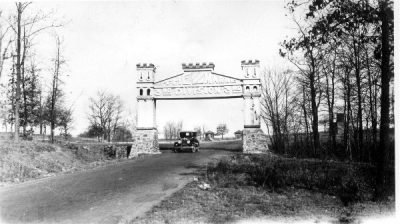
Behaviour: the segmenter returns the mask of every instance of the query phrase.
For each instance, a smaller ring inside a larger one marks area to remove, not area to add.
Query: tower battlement
[[[242,66],[247,66],[245,65],[251,66],[255,66],[259,65],[260,61],[258,60],[253,60],[255,61],[251,60],[242,60],[241,63]]]
[[[137,69],[155,69],[155,68],[154,64],[150,63],[149,64],[145,63],[139,63],[136,65]]]
[[[246,78],[244,79],[255,78],[259,78],[259,73],[260,61],[258,60],[243,60],[242,59],[241,64],[243,75]]]
[[[203,62],[202,64],[198,63],[191,63],[185,64],[187,63],[182,63],[182,69],[185,71],[202,70],[214,70],[215,64],[211,62],[209,63],[207,63]]]

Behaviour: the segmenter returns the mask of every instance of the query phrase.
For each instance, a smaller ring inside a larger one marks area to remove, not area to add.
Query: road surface
[[[230,154],[226,151],[204,150],[197,153],[172,153],[168,151],[161,154],[135,160],[131,160],[108,166],[77,173],[61,175],[54,177],[32,181],[12,186],[5,187],[0,189],[0,223],[117,223],[125,220],[129,220],[141,215],[163,199],[181,188],[193,178],[192,172],[200,165],[206,163],[214,158]]]

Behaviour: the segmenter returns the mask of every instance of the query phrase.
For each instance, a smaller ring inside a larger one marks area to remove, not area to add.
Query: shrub
[[[291,159],[278,157],[274,157],[269,155],[235,155],[231,159],[219,161],[218,163],[209,165],[207,171],[207,177],[213,183],[222,187],[249,185],[261,187],[274,191],[283,189],[286,187],[294,187],[307,189],[338,196],[345,205],[360,200],[368,200],[372,198],[373,187],[373,183],[370,178],[373,173],[373,167],[366,165],[356,165],[331,161]]]

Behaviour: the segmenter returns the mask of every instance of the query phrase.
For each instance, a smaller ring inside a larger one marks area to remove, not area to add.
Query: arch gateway
[[[247,153],[259,153],[268,150],[267,142],[267,138],[260,127],[260,101],[261,93],[260,70],[260,64],[258,60],[252,61],[241,61],[242,75],[242,79],[216,73],[214,70],[215,65],[211,63],[182,64],[183,73],[159,81],[155,81],[156,71],[154,64],[137,64],[137,126],[136,131],[133,135],[134,147],[145,153],[159,153],[158,134],[156,123],[156,104],[158,100],[211,99],[238,98],[243,98],[244,127],[243,132],[243,151]]]

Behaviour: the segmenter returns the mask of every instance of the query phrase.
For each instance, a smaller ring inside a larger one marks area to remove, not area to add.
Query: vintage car
[[[197,134],[196,132],[188,131],[181,131],[179,135],[180,138],[179,141],[174,143],[174,146],[173,151],[176,152],[181,152],[186,150],[190,150],[192,152],[198,152],[200,147],[199,141],[197,139]]]

